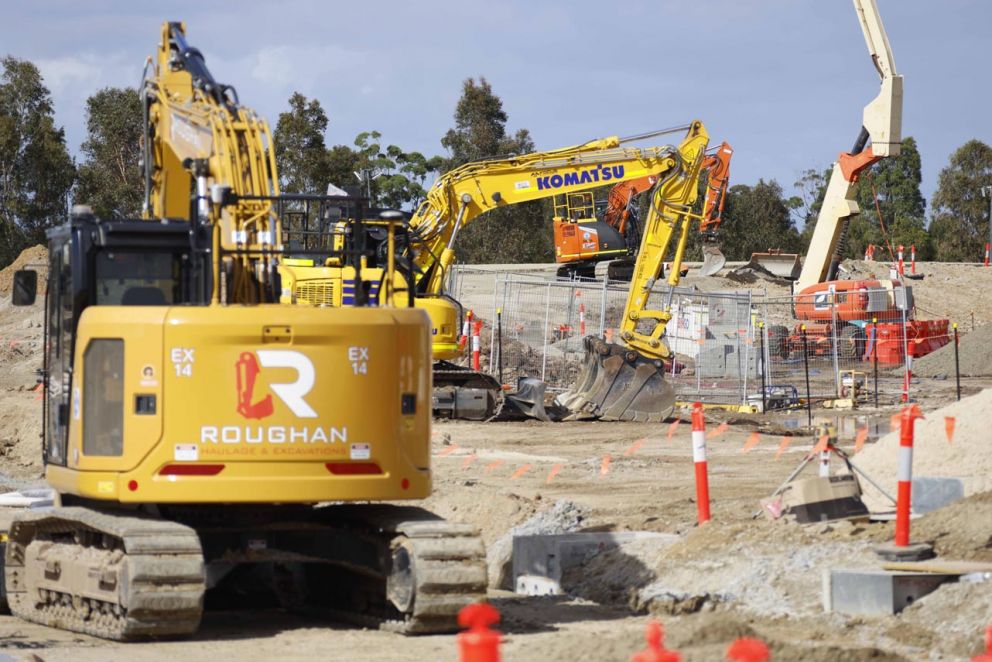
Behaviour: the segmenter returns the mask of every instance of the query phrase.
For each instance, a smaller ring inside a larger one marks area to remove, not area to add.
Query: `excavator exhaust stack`
[[[556,397],[555,404],[570,412],[563,420],[586,420],[595,419],[612,421],[660,422],[670,416],[675,406],[675,391],[664,378],[664,368],[660,361],[647,359],[631,349],[604,341],[594,336],[587,336],[584,341],[586,352],[585,361],[574,388]]]
[[[710,243],[703,243],[703,263],[700,269],[699,275],[704,276],[712,276],[717,274],[725,265],[726,259],[718,245]]]

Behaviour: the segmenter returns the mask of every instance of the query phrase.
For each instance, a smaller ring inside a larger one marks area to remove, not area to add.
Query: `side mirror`
[[[37,294],[37,272],[33,270],[19,270],[14,273],[12,296],[12,303],[16,306],[29,306],[34,304]]]

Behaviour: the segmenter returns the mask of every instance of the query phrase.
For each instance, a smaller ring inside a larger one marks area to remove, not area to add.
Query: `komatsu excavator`
[[[431,187],[426,198],[410,220],[411,247],[416,271],[417,303],[431,314],[435,364],[434,388],[447,390],[449,397],[434,399],[465,410],[464,402],[477,402],[476,410],[488,417],[500,407],[501,385],[490,376],[447,362],[460,354],[456,339],[460,306],[444,293],[445,278],[455,259],[454,245],[460,229],[491,209],[591,189],[607,184],[643,179],[648,175],[658,178],[653,190],[655,216],[647,222],[640,246],[654,246],[670,228],[668,223],[688,222],[703,168],[709,136],[700,121],[683,126],[622,138],[615,136],[561,149],[463,165],[441,176]],[[610,398],[627,405],[610,408],[604,416],[625,419],[655,417],[671,408],[647,396],[647,392],[666,392],[660,372],[625,397]],[[664,251],[650,250],[644,255],[643,270],[646,278],[656,278],[665,258]],[[635,147],[630,144],[658,136],[685,132],[678,146]],[[654,359],[658,348],[651,347],[650,356]],[[722,257],[717,250],[718,264],[722,267]]]
[[[559,277],[595,277],[596,263],[608,260],[607,277],[611,280],[630,281],[642,235],[637,199],[654,187],[659,177],[653,174],[638,179],[621,182],[610,189],[601,218],[597,218],[598,207],[592,191],[556,196],[554,221],[555,261],[562,265],[558,270]],[[724,141],[704,161],[703,170],[708,172],[706,190],[700,228],[702,234],[704,262],[699,271],[701,276],[715,275],[726,263],[717,243],[715,229],[719,227],[729,181],[729,171],[733,148]]]
[[[279,210],[301,197],[280,196],[268,126],[240,102],[234,88],[215,82],[200,52],[188,44],[183,23],[166,23],[144,81],[146,214],[144,219],[101,219],[78,207],[67,224],[51,232],[44,348],[44,455],[46,479],[56,492],[55,508],[22,510],[4,533],[3,604],[28,621],[117,640],[190,634],[198,629],[207,590],[264,591],[288,608],[411,633],[452,631],[460,608],[485,596],[487,580],[483,545],[474,528],[449,522],[418,508],[382,503],[423,499],[431,495],[429,319],[391,286],[397,271],[413,274],[389,249],[378,271],[387,278],[376,306],[368,296],[355,296],[355,305],[321,308],[279,304],[285,226]],[[363,246],[362,224],[343,233],[331,257],[360,294],[372,290],[364,265],[378,258]],[[36,272],[17,273],[15,305],[32,303]],[[403,235],[399,223],[382,221],[390,249]],[[315,214],[337,201],[308,198]]]
[[[451,362],[463,355],[458,339],[462,306],[444,291],[448,272],[455,259],[454,246],[459,230],[491,209],[598,188],[606,184],[640,180],[648,176],[657,178],[656,188],[664,186],[664,205],[680,209],[691,206],[696,197],[695,187],[704,165],[724,179],[709,182],[708,191],[726,190],[726,171],[714,161],[707,163],[699,150],[699,136],[706,134],[700,122],[691,125],[622,138],[614,136],[571,147],[467,164],[438,177],[409,221],[409,242],[404,248],[414,261],[415,305],[429,312],[434,362],[434,413],[440,416],[485,420],[498,415],[505,401],[502,385],[489,374],[471,370]],[[340,305],[349,285],[341,280],[340,272],[316,260],[282,269],[284,299],[311,305]],[[679,146],[636,147],[629,144],[680,131],[688,131]],[[706,226],[710,237],[719,223],[718,213]],[[724,261],[717,248],[711,262],[718,270]],[[320,302],[308,292],[332,292]],[[720,197],[713,196],[712,209],[720,208]],[[702,142],[704,151],[708,136]]]

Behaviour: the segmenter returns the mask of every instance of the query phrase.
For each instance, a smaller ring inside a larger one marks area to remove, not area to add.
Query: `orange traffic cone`
[[[489,627],[499,622],[500,618],[499,612],[489,604],[484,602],[478,602],[462,608],[458,615],[458,624],[467,630],[457,635],[460,662],[499,662],[500,658],[499,648],[501,633]]]
[[[651,620],[646,627],[645,638],[647,645],[646,649],[634,655],[631,662],[681,662],[681,655],[677,652],[665,649],[663,645],[663,629],[661,623],[655,620]]]
[[[731,643],[726,652],[726,659],[732,662],[769,662],[770,658],[770,652],[768,646],[761,640],[754,638],[743,637],[738,639]]]

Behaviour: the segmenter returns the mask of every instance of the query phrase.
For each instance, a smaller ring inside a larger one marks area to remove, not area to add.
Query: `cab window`
[[[174,253],[164,253],[129,251],[104,251],[97,255],[95,265],[95,304],[100,305],[169,305],[179,302],[180,280],[180,269],[177,257]]]

